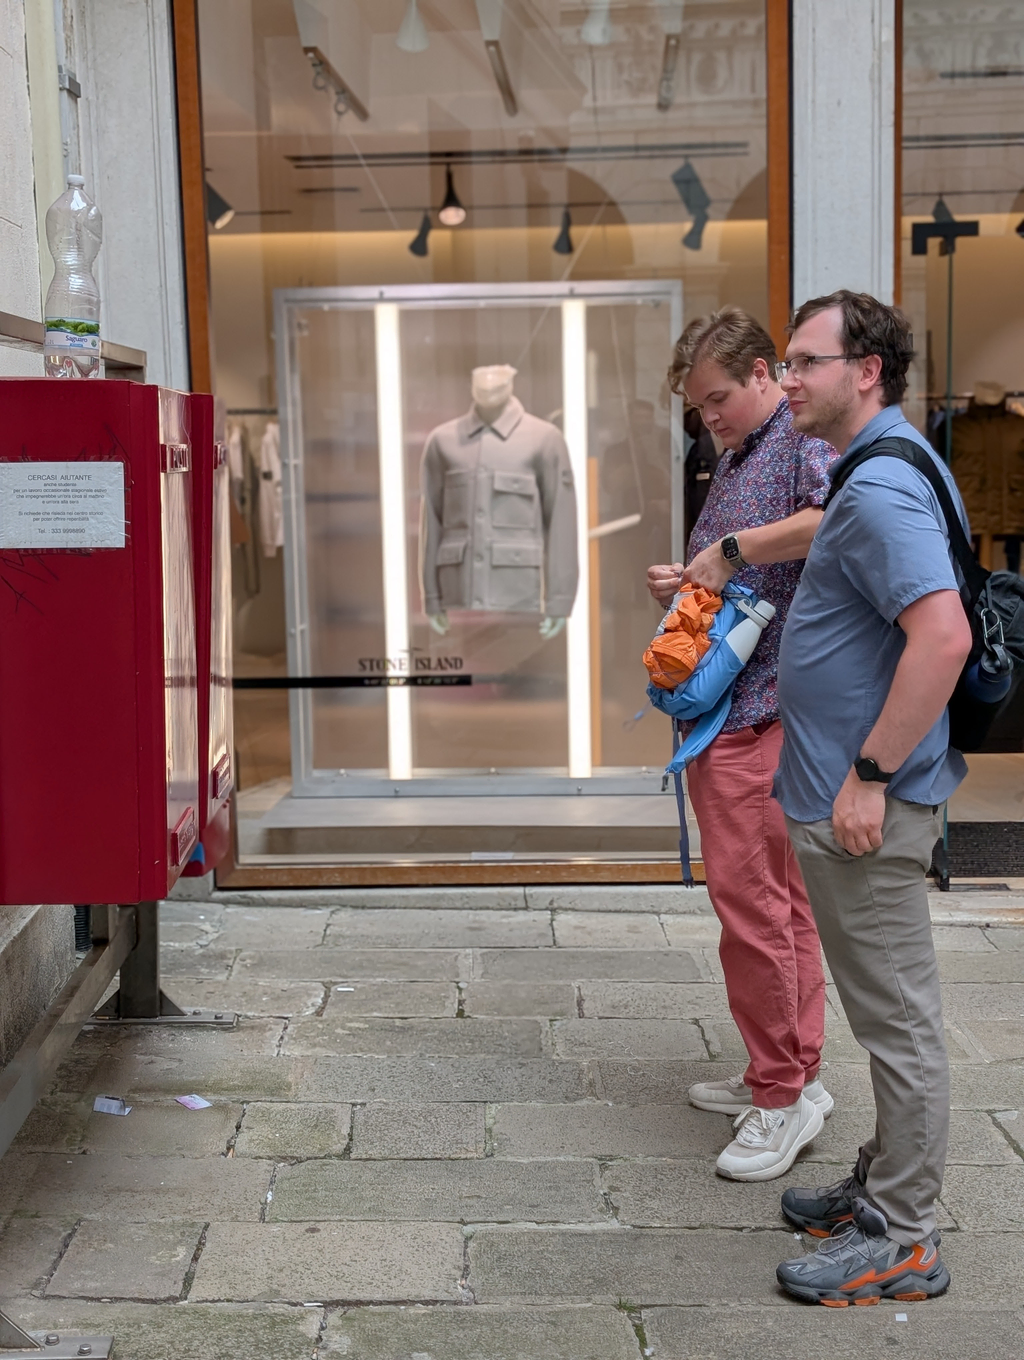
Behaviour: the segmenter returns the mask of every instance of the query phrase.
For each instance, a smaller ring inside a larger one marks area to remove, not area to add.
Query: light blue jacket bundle
[[[775,614],[775,606],[745,587],[730,582],[723,588],[723,606],[715,616],[708,634],[711,645],[687,680],[670,691],[649,683],[647,692],[652,705],[673,719],[673,756],[665,772],[674,779],[680,823],[680,855],[684,885],[692,885],[682,772],[721,732],[730,711],[735,681],[752,654],[761,634]],[[679,723],[693,720],[696,724],[685,739],[680,742]],[[663,633],[665,621],[677,605],[675,599],[658,631]]]

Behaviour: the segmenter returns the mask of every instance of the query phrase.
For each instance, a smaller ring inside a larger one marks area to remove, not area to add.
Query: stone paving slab
[[[587,1230],[479,1228],[471,1240],[469,1285],[478,1302],[534,1302],[556,1298],[563,1302],[628,1303],[639,1305],[780,1302],[775,1287],[775,1267],[796,1244],[790,1233],[668,1230],[617,1228]]]
[[[76,1227],[76,1220],[71,1216],[63,1218],[14,1218],[0,1229],[0,1301],[15,1294],[42,1290],[61,1253]]]
[[[330,1056],[341,1054],[384,1056],[402,1055],[473,1056],[488,1055],[539,1059],[543,1051],[541,1022],[530,1019],[467,1019],[433,1020],[359,1019],[328,1015],[321,1018],[302,1018],[291,1024],[284,1038],[283,1053],[294,1055]]]
[[[570,1059],[695,1058],[707,1054],[702,1031],[695,1022],[680,1020],[625,1020],[572,1019],[551,1022],[557,1056]]]
[[[1024,1306],[1024,1239],[1018,1234],[999,1232],[990,1233],[957,1231],[944,1234],[941,1249],[942,1256],[950,1271],[957,1296],[964,1301],[978,1301],[982,1299],[1002,1305]]]
[[[574,885],[569,884],[553,886],[526,886],[526,904],[535,909],[559,911],[665,913],[680,914],[688,916],[711,915],[712,909],[707,888],[701,883],[687,889],[680,884],[642,884]]]
[[[458,1226],[432,1223],[325,1223],[321,1225],[212,1223],[189,1297],[197,1301],[307,1302],[412,1300],[419,1301],[458,1301],[461,1297],[459,1283],[463,1267],[463,1236]]]
[[[610,1307],[569,1307],[522,1310],[487,1306],[412,1308],[362,1307],[331,1315],[320,1356],[346,1356],[350,1360],[638,1360],[637,1342],[627,1316]]]
[[[160,965],[163,978],[167,983],[167,990],[173,994],[175,982],[178,976],[199,977],[220,980],[227,980],[237,955],[236,949],[212,945],[201,950],[165,944],[160,951]]]
[[[708,982],[692,983],[607,982],[583,982],[580,987],[582,999],[582,1013],[585,1018],[666,1019],[728,1016],[730,1012],[724,986]]]
[[[465,973],[463,954],[458,950],[426,949],[355,949],[324,946],[306,949],[248,950],[238,953],[233,976],[276,979],[282,978],[348,982],[367,979],[399,981],[456,981]]]
[[[316,981],[287,981],[233,976],[229,981],[181,976],[174,983],[175,1000],[179,1006],[234,1011],[243,1016],[266,1017],[288,1017],[314,1013],[324,1002],[324,986]]]
[[[727,1118],[700,1111],[688,1104],[631,1106],[600,1103],[579,1103],[562,1106],[528,1104],[499,1106],[494,1110],[492,1136],[496,1157],[634,1158],[716,1157],[730,1137]]]
[[[597,1186],[597,1169],[592,1163],[551,1161],[510,1162],[489,1158],[481,1161],[379,1162],[332,1161],[308,1162],[280,1169],[268,1215],[270,1221],[415,1220],[446,1222],[594,1222],[607,1220],[609,1213]]]
[[[351,1124],[351,1106],[337,1103],[252,1103],[247,1106],[234,1149],[237,1157],[268,1158],[274,1160],[341,1156],[349,1144]]]
[[[80,1334],[115,1335],[114,1360],[311,1360],[323,1311],[292,1307],[217,1305],[186,1303],[159,1305],[90,1303],[56,1299],[22,1299],[12,1306],[21,1325],[31,1330],[56,1329]]]
[[[351,1056],[312,1059],[299,1077],[296,1088],[299,1099],[363,1102],[386,1098],[410,1101],[512,1101],[567,1102],[591,1098],[594,1092],[584,1064],[575,1062],[489,1057],[381,1057]]]
[[[390,1018],[454,1018],[458,1007],[458,992],[455,982],[359,981],[332,985],[324,1014],[329,1021],[342,1016],[360,1016]]]
[[[931,927],[936,951],[973,952],[993,953],[997,949],[981,926],[952,925],[935,924]]]
[[[709,947],[717,947],[721,936],[721,928],[716,916],[710,915],[694,918],[666,914],[661,917],[662,924],[670,946],[674,948]]]
[[[464,988],[464,1011],[467,1016],[508,1017],[534,1016],[548,1018],[562,1018],[577,1015],[577,996],[575,987],[571,983],[531,982],[471,982]]]
[[[1024,951],[1024,933],[1019,928],[996,926],[985,929],[986,937],[997,949],[1011,951]],[[1019,895],[1016,901],[1020,901]]]
[[[88,1220],[80,1225],[46,1289],[46,1296],[166,1301],[175,1300],[180,1296],[204,1227],[203,1223],[162,1222],[158,1223],[131,1223]]]
[[[976,1309],[950,1298],[903,1306],[884,1303],[872,1308],[834,1309],[793,1305],[783,1308],[672,1308],[644,1310],[644,1323],[655,1360],[735,1360],[752,1356],[759,1360],[791,1360],[800,1356],[831,1356],[838,1360],[886,1360],[903,1355],[908,1360],[1013,1360],[1019,1352],[1023,1316],[1007,1308]],[[896,1322],[897,1311],[904,1314],[907,1322]]]
[[[962,1230],[981,1231],[987,1230],[1019,1234],[1024,1227],[1024,1165],[1002,1167],[954,1166],[946,1169],[941,1196],[942,1202]]]
[[[246,949],[267,948],[304,948],[322,943],[332,915],[329,908],[279,908],[265,907],[228,907],[224,909],[216,942],[217,947]]]
[[[1007,983],[997,986],[966,982],[942,986],[944,1016],[951,1019],[972,1021],[976,1020],[1017,1019],[1024,1015],[1024,983]]]
[[[67,1157],[62,1154],[26,1154],[10,1152],[4,1160],[4,1176],[0,1183],[0,1215],[12,1212],[20,1216],[52,1214],[54,1207],[69,1215],[137,1222],[190,1219],[258,1220],[273,1168],[271,1163],[238,1158],[126,1157],[111,1152]]]
[[[219,1030],[213,1027],[178,1028],[156,1025],[87,1029],[82,1033],[87,1042],[95,1034],[98,1049],[125,1059],[132,1056],[170,1056],[179,1060],[192,1058],[201,1059],[204,1055],[231,1056],[276,1055],[284,1028],[284,1020],[276,1017],[240,1018],[235,1028]]]
[[[589,979],[678,982],[714,981],[699,953],[683,949],[668,950],[662,941],[658,949],[628,948],[575,948],[567,946],[556,949],[519,950],[479,950],[474,955],[474,978],[497,981],[551,982],[563,981],[578,982]]]
[[[130,1055],[124,1057],[110,1056],[92,1071],[87,1081],[79,1074],[72,1077],[72,1091],[85,1087],[89,1092],[120,1094],[129,1100],[197,1093],[211,1100],[226,1099],[238,1102],[294,1098],[304,1081],[313,1060],[305,1058],[275,1057],[271,1055],[231,1057],[210,1053],[203,1055],[153,1057]],[[70,1088],[62,1084],[60,1089],[66,1091]]]
[[[554,917],[554,934],[556,943],[559,947],[617,949],[667,949],[668,943],[658,917],[652,914],[577,912],[555,912]]]
[[[745,1183],[730,1181],[715,1175],[713,1158],[664,1162],[619,1162],[603,1167],[601,1182],[622,1223],[637,1227],[720,1228],[752,1228],[789,1230],[791,1244],[799,1251],[779,1207],[781,1195],[787,1186],[826,1183],[841,1179],[849,1173],[849,1165],[832,1167],[816,1166],[810,1178],[799,1159],[789,1174],[771,1182]],[[715,1154],[727,1141],[728,1127],[722,1118],[723,1136]],[[782,1250],[788,1250],[784,1239],[779,1239]]]
[[[985,1165],[1020,1164],[1020,1160],[1002,1132],[986,1112],[952,1110],[950,1120],[950,1137],[947,1158],[947,1165],[970,1164]],[[871,1136],[875,1125],[874,1106],[837,1109],[809,1148],[801,1155],[804,1160],[851,1165],[856,1160],[860,1146]]]
[[[485,1108],[483,1104],[463,1103],[404,1104],[395,1102],[380,1102],[357,1107],[353,1123],[352,1159],[380,1160],[403,1159],[450,1159],[483,1158],[485,1149]]]
[[[978,1046],[987,1059],[1014,1059],[1024,1054],[1024,1018],[1016,1019],[981,1020],[973,1019],[960,1021],[960,1030]]]
[[[429,910],[412,912],[401,909],[362,910],[342,909],[333,913],[324,943],[329,946],[343,946],[357,948],[463,948],[496,946],[537,947],[552,944],[550,917],[547,912],[515,911]]]
[[[977,1064],[973,1066],[959,1065],[951,1069],[951,1100],[954,1108],[972,1108],[990,1110],[1000,1110],[1006,1108],[1024,1108],[1024,1061]]]
[[[158,1104],[135,1103],[127,1117],[103,1115],[89,1110],[80,1142],[81,1148],[88,1152],[120,1153],[126,1156],[166,1156],[209,1157],[224,1153],[242,1115],[242,1106],[234,1103],[217,1103],[204,1110],[190,1111],[168,1098]]]
[[[991,953],[958,953],[942,952],[937,955],[941,982],[951,984],[966,983],[999,984],[1008,982],[1024,983],[1024,951],[1005,950]]]
[[[698,1081],[722,1079],[734,1075],[737,1069],[734,1063],[713,1063],[704,1058],[684,1061],[635,1059],[591,1062],[590,1068],[598,1098],[618,1104],[631,1105],[681,1105],[687,1102],[688,1087]]]

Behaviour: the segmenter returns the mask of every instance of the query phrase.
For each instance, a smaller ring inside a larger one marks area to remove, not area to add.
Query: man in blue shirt
[[[922,474],[899,458],[880,456],[861,463],[831,503],[816,533],[782,638],[778,690],[785,739],[775,785],[831,969],[854,1035],[869,1054],[878,1122],[849,1179],[822,1190],[786,1190],[782,1209],[792,1222],[829,1241],[811,1255],[779,1265],[778,1280],[793,1296],[834,1305],[885,1298],[924,1299],[946,1292],[950,1276],[939,1256],[934,1209],[944,1170],[949,1119],[949,1076],[925,878],[940,829],[940,806],[965,775],[964,758],[948,746],[947,704],[972,643],[938,499]],[[794,428],[829,441],[842,455],[832,475],[865,447],[885,437],[904,437],[933,452],[899,410],[913,346],[904,314],[865,295],[843,290],[800,307],[779,376],[792,408]],[[955,483],[936,458],[961,514]]]

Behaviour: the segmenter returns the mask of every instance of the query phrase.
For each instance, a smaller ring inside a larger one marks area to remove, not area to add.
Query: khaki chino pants
[[[867,1195],[889,1219],[889,1236],[906,1246],[925,1240],[935,1228],[935,1201],[941,1189],[949,1129],[949,1075],[941,1009],[941,998],[925,879],[942,822],[936,808],[888,798],[881,848],[863,856],[852,856],[836,843],[830,819],[806,824],[786,818],[827,959],[855,1038],[870,1053],[870,1068],[876,1106],[876,1131],[863,1150],[867,1163]]]

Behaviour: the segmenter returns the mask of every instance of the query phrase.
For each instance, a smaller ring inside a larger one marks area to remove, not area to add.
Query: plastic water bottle
[[[100,296],[91,268],[102,243],[102,219],[99,210],[83,191],[84,177],[70,174],[67,178],[68,188],[47,210],[45,222],[49,248],[54,260],[55,272],[47,292],[45,305],[44,372],[48,378],[97,378],[102,376],[100,350]]]
[[[998,703],[1008,694],[1012,680],[1012,671],[1009,667],[1005,672],[996,671],[985,665],[985,659],[983,658],[969,669],[966,679],[966,686],[969,696],[978,701],[988,703]]]

